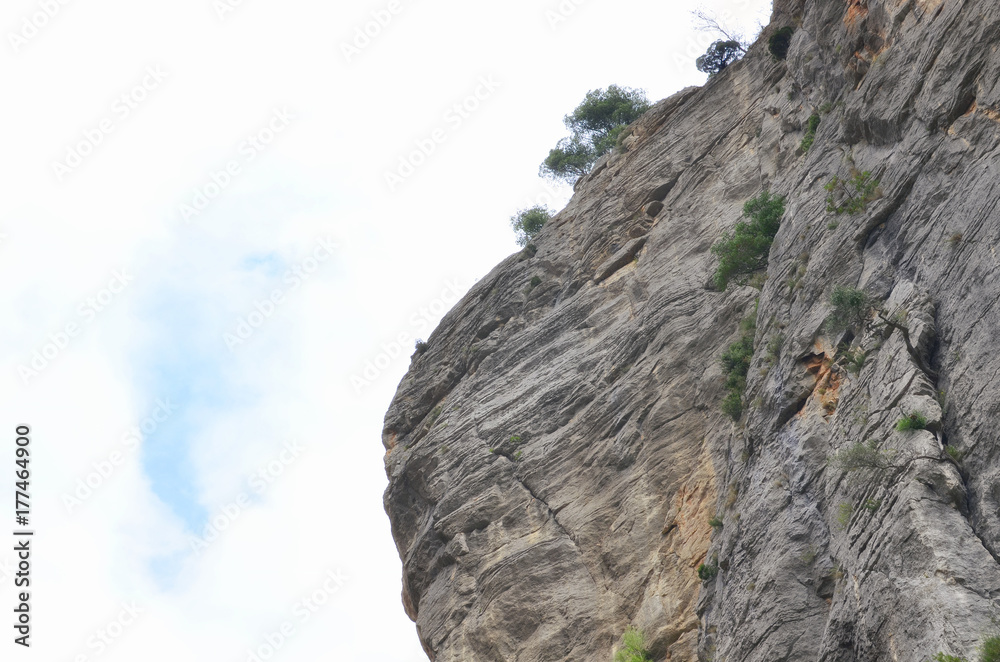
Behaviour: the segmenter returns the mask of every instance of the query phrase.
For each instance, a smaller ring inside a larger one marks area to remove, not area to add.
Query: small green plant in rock
[[[703,563],[697,568],[698,577],[704,582],[710,581],[717,576],[719,569],[716,564],[708,565]]]
[[[729,392],[722,404],[723,411],[735,420],[739,420],[743,411],[742,400],[746,387],[746,379],[752,359],[754,351],[753,343],[756,326],[756,306],[755,311],[745,318],[741,323],[740,327],[742,334],[739,340],[728,347],[721,357],[722,366],[726,376],[725,386]]]
[[[429,344],[421,339],[417,339],[415,343],[415,353],[419,355],[425,353],[429,348]]]
[[[980,647],[980,662],[1000,662],[1000,635],[987,638]]]
[[[716,528],[723,528],[723,520],[717,517],[712,517],[708,522],[711,527]]]
[[[547,208],[541,205],[537,205],[519,211],[510,218],[510,224],[516,235],[516,240],[519,245],[523,247],[527,246],[530,240],[534,238],[541,230],[547,221],[551,219],[552,215],[551,211]]]
[[[927,418],[919,412],[911,412],[911,413],[898,421],[895,429],[902,432],[909,431],[916,431],[926,429],[928,422]]]
[[[529,284],[531,288],[534,288],[541,284],[541,278],[538,276],[533,276],[530,281]]]
[[[818,127],[821,121],[821,116],[817,113],[813,113],[808,120],[805,134],[801,142],[800,147],[803,152],[808,152],[814,141]]]
[[[856,331],[860,330],[871,313],[873,306],[870,296],[862,290],[849,287],[839,286],[834,289],[829,302],[833,305],[833,311],[827,319],[825,324],[828,331],[834,333],[849,329]]]
[[[883,502],[881,500],[867,499],[864,504],[864,507],[871,512],[876,512]]]
[[[879,180],[873,178],[869,171],[855,173],[850,179],[845,180],[835,175],[823,188],[829,193],[826,200],[828,212],[840,215],[845,213],[853,215],[865,211],[868,204],[879,197]]]
[[[767,267],[770,249],[785,211],[785,197],[772,195],[767,191],[748,201],[743,207],[743,217],[749,220],[738,222],[732,232],[725,233],[720,241],[712,247],[712,253],[719,257],[720,261],[714,279],[716,287],[724,291],[732,280],[741,285],[746,284],[751,276]]]
[[[945,448],[945,452],[957,463],[961,463],[963,457],[963,453],[956,447],[952,445],[947,445]]]
[[[933,658],[933,662],[967,662],[965,658],[957,657],[959,656],[950,655],[939,652]]]
[[[787,25],[775,32],[770,38],[768,42],[768,48],[770,53],[776,58],[780,60],[786,59],[792,37],[795,29]]]
[[[629,626],[623,634],[620,647],[615,654],[614,659],[615,662],[650,662],[649,654],[647,650],[643,633],[633,626]]]
[[[838,512],[836,520],[838,526],[841,530],[845,530],[849,525],[854,509],[852,503],[844,502],[838,506]]]

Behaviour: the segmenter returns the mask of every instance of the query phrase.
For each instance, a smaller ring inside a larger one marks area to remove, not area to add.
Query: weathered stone
[[[699,89],[689,89],[657,104],[633,126],[624,153],[609,156],[577,185],[573,200],[537,236],[535,256],[513,255],[495,268],[444,319],[400,386],[385,421],[388,514],[404,567],[404,603],[431,658],[441,662],[608,660],[627,624],[643,629],[653,660],[925,662],[939,651],[972,658],[1000,591],[1000,352],[993,345],[1000,322],[1000,261],[996,254],[1000,191],[1000,6],[986,0],[777,1],[772,24],[746,56]],[[786,196],[787,206],[762,289],[710,290],[713,243],[739,220],[744,202],[764,189]],[[736,426],[718,410],[724,391],[719,358],[758,298],[757,329],[742,421]],[[910,336],[875,322],[846,336],[825,327],[832,289],[841,285],[866,289]],[[826,211],[825,183],[869,170],[882,190],[861,213],[835,216]],[[891,469],[843,473],[829,458],[868,440],[891,457]],[[787,60],[775,61],[767,51],[767,37],[782,25],[798,25]],[[821,107],[825,110],[813,147],[799,154],[800,133],[785,133]],[[635,224],[654,191],[665,206],[657,223]],[[897,431],[898,421],[916,410],[928,419],[927,430]],[[865,362],[848,370],[843,339],[868,352]],[[716,577],[703,583],[695,573],[702,561],[720,567]],[[543,283],[527,293],[524,284],[541,272]],[[630,265],[639,227],[642,255]]]

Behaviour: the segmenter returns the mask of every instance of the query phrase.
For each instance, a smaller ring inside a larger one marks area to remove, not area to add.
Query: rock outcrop
[[[403,601],[430,659],[441,662],[607,661],[628,624],[644,631],[652,660],[924,662],[940,651],[970,657],[991,625],[1000,591],[1000,349],[993,344],[1000,330],[1000,5],[986,0],[778,0],[771,24],[746,56],[699,88],[687,89],[657,104],[633,126],[621,149],[577,183],[575,196],[525,251],[503,261],[448,314],[410,366],[385,419],[386,507],[403,564]],[[739,220],[743,203],[763,190],[786,196],[786,209],[762,286],[714,290],[712,245]],[[756,316],[755,349],[739,423],[720,412],[725,390],[720,358],[746,315]],[[913,353],[898,329],[872,322],[854,334],[829,330],[830,294],[838,285],[864,289],[906,326]],[[879,185],[858,214],[828,212],[827,182],[868,170]],[[891,468],[848,472],[829,458],[871,441]],[[786,61],[768,53],[768,37],[784,25],[795,29]],[[897,431],[897,422],[914,411],[928,419],[923,430]],[[821,118],[814,142],[806,152],[800,144],[813,114]],[[718,572],[703,582],[697,571],[701,563]]]

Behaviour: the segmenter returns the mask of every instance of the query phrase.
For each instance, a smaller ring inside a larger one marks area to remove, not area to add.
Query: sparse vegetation
[[[768,48],[770,53],[776,58],[780,60],[786,60],[791,40],[794,33],[794,28],[787,26],[775,32],[770,38],[768,42]]]
[[[956,447],[952,445],[948,445],[945,447],[945,451],[955,462],[956,464],[960,464],[963,458],[963,453]]]
[[[828,212],[840,215],[845,213],[853,215],[865,211],[869,203],[880,197],[879,180],[872,178],[872,174],[868,171],[856,172],[848,181],[835,176],[823,187],[829,193],[826,200]]]
[[[551,219],[552,213],[549,209],[541,205],[520,210],[515,215],[510,218],[511,228],[515,231],[517,244],[525,248],[529,245],[529,241],[535,237],[541,230],[547,221]]]
[[[724,234],[721,240],[712,247],[712,253],[720,258],[720,262],[714,278],[716,288],[724,291],[730,282],[734,281],[741,285],[746,284],[752,274],[767,268],[770,249],[785,211],[785,197],[777,196],[765,191],[744,205],[743,217],[749,220],[738,222],[732,232]]]
[[[723,520],[718,517],[713,517],[709,519],[709,525],[714,528],[719,528],[719,529],[723,528]]]
[[[892,460],[893,454],[887,451],[880,451],[875,441],[870,441],[866,443],[858,443],[851,447],[834,455],[830,458],[829,463],[845,472],[851,472],[863,470],[870,470],[880,473],[894,467]]]
[[[717,576],[719,569],[717,565],[713,563],[710,565],[703,563],[697,568],[698,577],[704,582],[710,581]]]
[[[967,662],[965,658],[958,657],[953,655],[950,655],[939,652],[933,658],[933,662]]]
[[[926,417],[919,412],[913,412],[900,420],[897,424],[895,429],[902,432],[909,431],[916,431],[926,429],[928,422]]]
[[[821,122],[821,116],[817,113],[813,113],[808,119],[806,132],[801,142],[800,147],[803,152],[808,152],[814,141],[818,127]]]
[[[415,343],[415,353],[418,355],[422,354],[429,349],[429,343],[428,343],[421,339],[417,339]]]
[[[743,411],[742,399],[746,388],[746,379],[754,351],[753,343],[756,326],[756,305],[754,312],[743,320],[740,325],[741,335],[740,339],[728,347],[721,357],[722,366],[726,376],[725,386],[729,392],[722,404],[722,410],[734,420],[739,420]]]
[[[835,308],[826,321],[827,331],[834,333],[848,329],[856,331],[861,329],[871,312],[873,305],[871,299],[867,293],[862,290],[849,287],[839,286],[834,289],[829,301]]]
[[[836,520],[839,529],[846,530],[850,523],[854,508],[852,504],[847,502],[843,502],[838,507],[838,512]]]
[[[871,297],[862,290],[849,287],[836,287],[830,299],[834,309],[826,321],[826,330],[831,333],[837,333],[846,329],[860,331],[869,317],[874,312],[879,322],[894,331],[899,331],[909,354],[916,364],[924,373],[933,378],[937,375],[926,362],[911,340],[909,328],[906,323],[906,311],[900,310],[891,314],[875,303]]]
[[[541,278],[538,276],[533,276],[530,281],[529,284],[531,288],[534,288],[541,284]]]
[[[881,500],[871,499],[867,499],[864,504],[864,506],[867,510],[871,512],[875,512],[881,506],[882,502]]]
[[[589,172],[597,159],[613,149],[624,129],[649,109],[650,105],[644,91],[611,85],[606,89],[591,90],[577,108],[564,118],[564,123],[573,135],[561,140],[540,166],[541,175],[572,182]]]
[[[980,662],[1000,662],[1000,635],[996,636],[992,636],[986,639],[981,646],[980,651]]]
[[[626,630],[622,637],[620,648],[616,652],[614,658],[614,662],[650,662],[644,636],[642,632],[633,626],[629,626]]]
[[[860,373],[866,363],[867,357],[867,353],[860,348],[852,348],[841,345],[840,357],[839,361],[840,365],[844,366],[850,373],[856,375]]]

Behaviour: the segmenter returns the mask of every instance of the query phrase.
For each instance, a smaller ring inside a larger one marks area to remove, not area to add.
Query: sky
[[[508,218],[518,210],[539,203],[560,209],[571,190],[538,177],[538,165],[567,130],[561,120],[592,90],[614,84],[644,89],[653,102],[706,79],[693,63],[713,39],[695,30],[692,9],[704,8],[752,34],[770,10],[765,1],[509,0],[503,3],[415,0],[327,3],[316,0],[181,0],[155,4],[118,0],[9,0],[0,11],[0,84],[6,92],[0,148],[0,358],[0,488],[7,511],[0,514],[0,609],[6,616],[3,660],[128,661],[369,660],[374,649],[387,662],[426,660],[400,601],[400,564],[380,498],[386,485],[381,440],[382,419],[414,348],[477,279],[518,248]],[[28,428],[30,525],[16,526],[13,502],[18,425]],[[14,531],[32,529],[29,587],[18,586]],[[14,610],[29,591],[31,648],[14,643]]]

